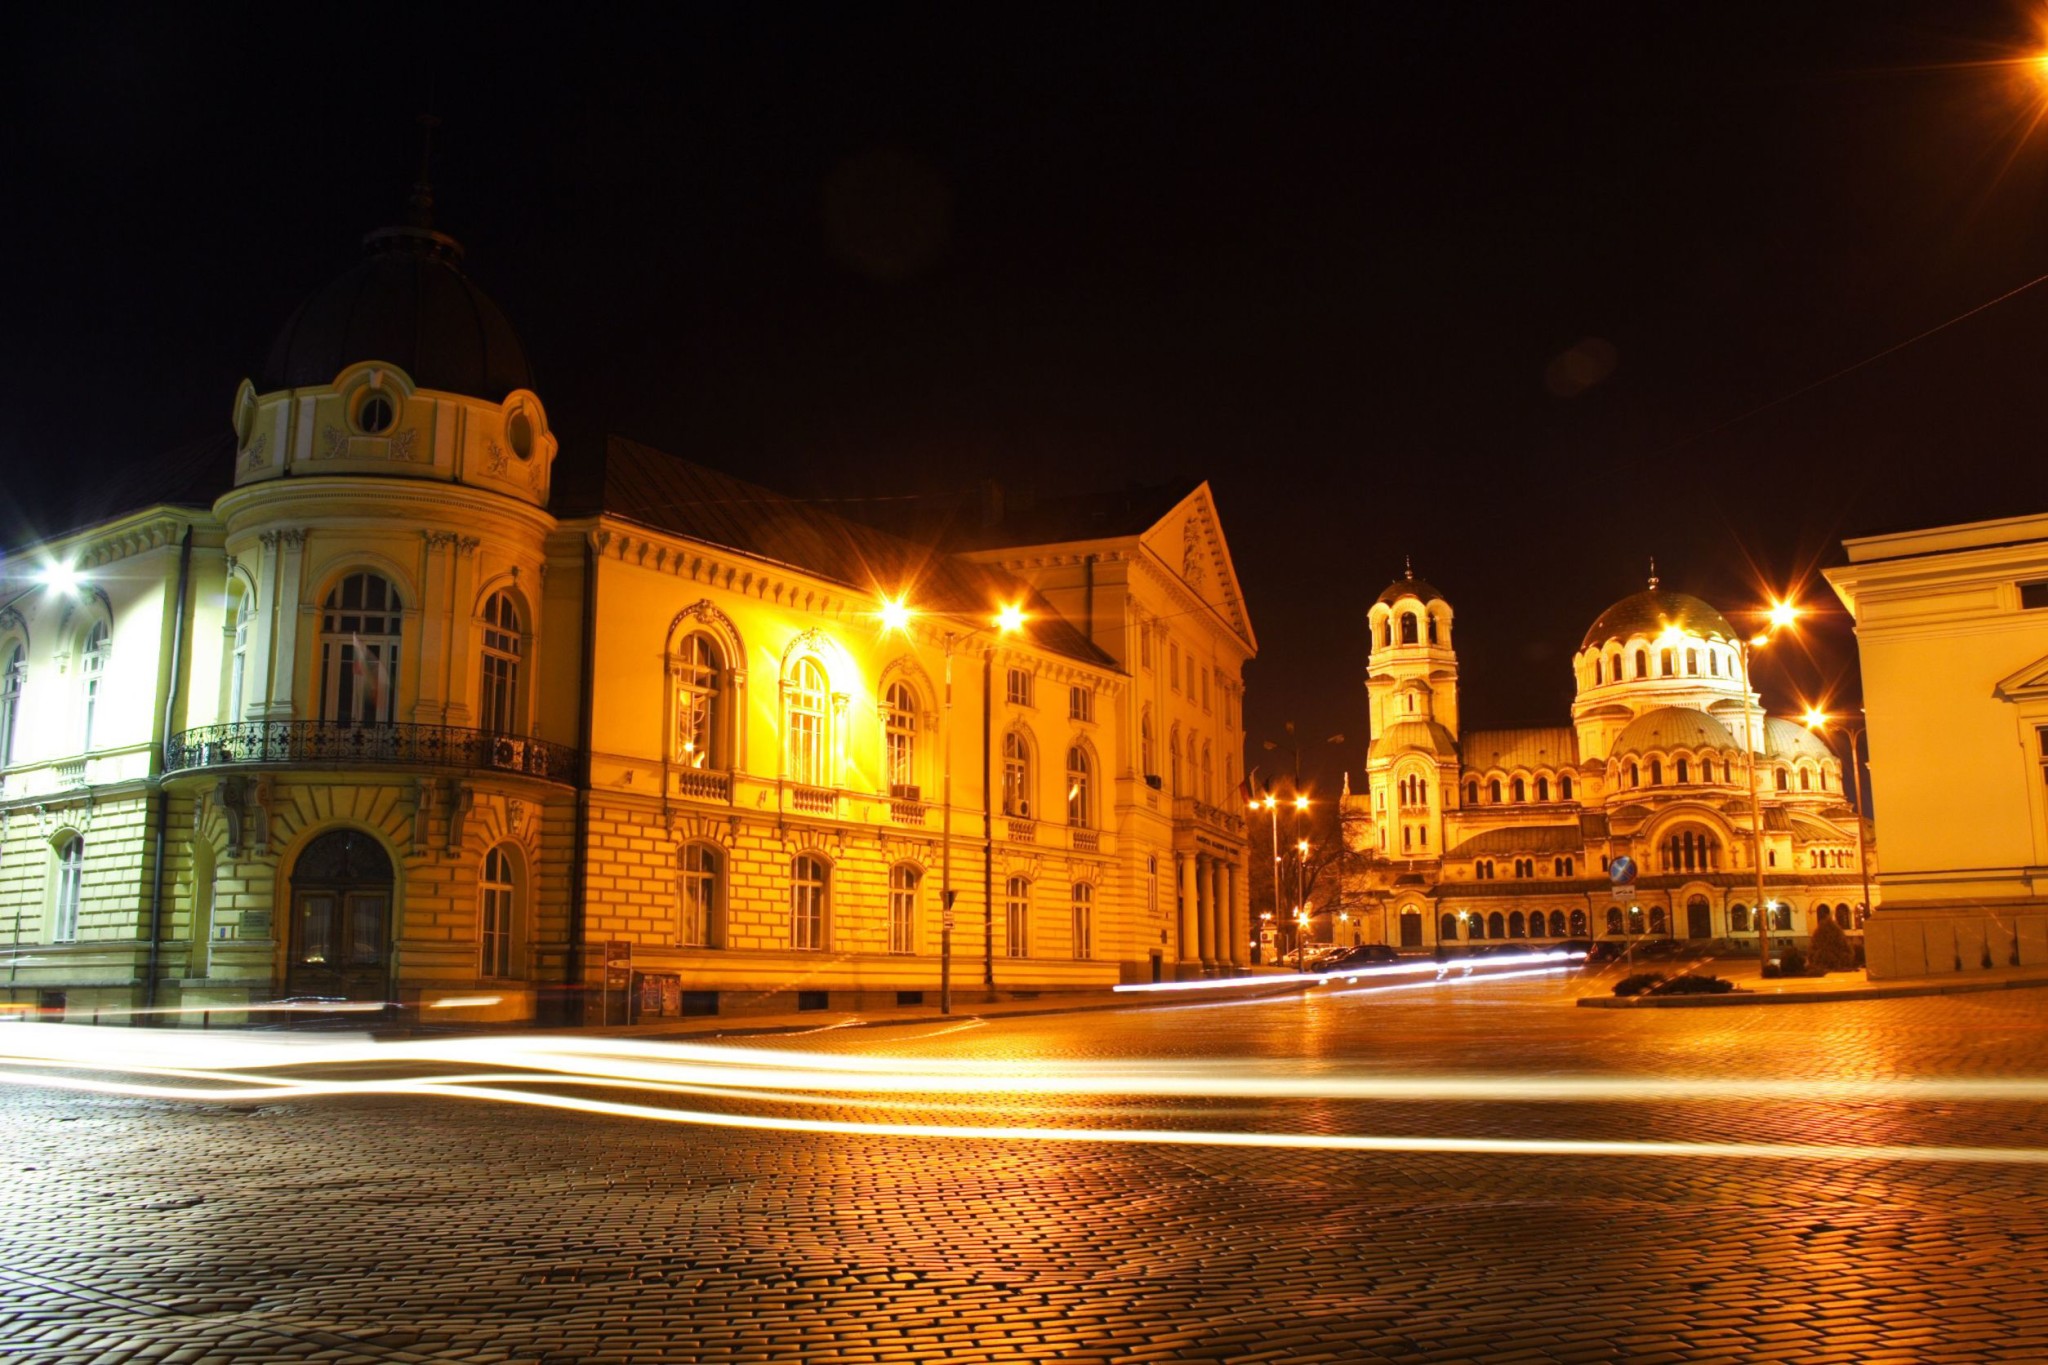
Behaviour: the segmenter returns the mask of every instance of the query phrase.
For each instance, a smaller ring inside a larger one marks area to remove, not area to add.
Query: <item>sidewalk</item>
[[[1616,997],[1610,994],[1613,983],[1628,974],[1612,967],[1587,983],[1601,993],[1584,995],[1575,1002],[1581,1007],[1619,1009],[1648,1008],[1701,1008],[1805,1004],[1959,994],[2048,986],[2048,966],[1972,970],[1935,976],[1870,982],[1861,969],[1824,976],[1763,979],[1756,959],[1711,959],[1690,970],[1696,974],[1717,976],[1735,982],[1736,991],[1719,995]],[[1690,969],[1685,961],[1642,963],[1637,970],[1661,972],[1672,977]]]

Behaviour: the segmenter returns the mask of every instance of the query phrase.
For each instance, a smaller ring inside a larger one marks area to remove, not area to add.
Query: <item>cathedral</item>
[[[1480,942],[1644,937],[1757,943],[1759,849],[1771,932],[1803,940],[1823,915],[1859,934],[1865,917],[1856,812],[1844,796],[1841,764],[1825,742],[1800,723],[1765,715],[1747,681],[1746,640],[1715,607],[1696,597],[1650,584],[1598,614],[1571,658],[1576,687],[1569,725],[1465,730],[1460,720],[1453,610],[1448,598],[1410,571],[1384,590],[1369,610],[1368,706],[1371,739],[1364,792],[1345,792],[1341,813],[1347,853],[1334,926],[1337,941],[1382,942],[1413,950]]]
[[[575,450],[558,441],[517,332],[468,273],[461,244],[434,226],[424,186],[407,223],[369,234],[362,260],[305,300],[227,407],[231,432],[96,486],[100,509],[86,524],[31,527],[5,555],[0,614],[0,1001],[47,1016],[238,1023],[278,1001],[393,1003],[429,1019],[590,1021],[942,1002],[1236,972],[1249,960],[1245,819],[1229,798],[1243,745],[1242,672],[1256,645],[1209,486],[1197,480],[1105,496],[933,501],[910,528],[872,525],[620,437]]]

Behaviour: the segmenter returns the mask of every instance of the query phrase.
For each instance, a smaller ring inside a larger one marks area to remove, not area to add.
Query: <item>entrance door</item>
[[[301,853],[292,875],[292,907],[285,992],[289,996],[314,996],[380,1001],[390,998],[389,957],[393,871],[388,857],[375,839],[357,830],[337,830],[317,837]]]
[[[1702,897],[1693,897],[1687,903],[1687,936],[1691,939],[1706,939],[1712,937],[1711,924],[1711,915],[1708,902]]]
[[[1400,942],[1402,947],[1421,947],[1423,943],[1423,924],[1420,912],[1412,908],[1402,910],[1400,917]]]

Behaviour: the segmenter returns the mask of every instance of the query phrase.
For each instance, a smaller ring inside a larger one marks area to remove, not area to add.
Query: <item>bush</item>
[[[1665,975],[1658,973],[1638,973],[1627,977],[1616,983],[1612,990],[1615,996],[1635,996],[1649,993],[1666,981]]]
[[[1661,995],[1721,994],[1734,990],[1734,982],[1719,977],[1686,974],[1670,980],[1654,988],[1651,993]]]
[[[1854,950],[1846,934],[1830,917],[1822,916],[1817,921],[1809,943],[1807,957],[1811,970],[1819,974],[1850,970],[1854,965]]]
[[[1795,947],[1787,947],[1779,957],[1774,971],[1768,968],[1763,973],[1767,976],[1790,977],[1805,976],[1808,972],[1808,964],[1805,954]]]

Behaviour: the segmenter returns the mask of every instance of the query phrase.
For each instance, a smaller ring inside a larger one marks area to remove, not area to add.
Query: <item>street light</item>
[[[1754,725],[1750,676],[1750,650],[1768,645],[1776,631],[1790,627],[1800,614],[1797,606],[1788,600],[1776,599],[1766,611],[1767,628],[1756,636],[1736,641],[1741,667],[1745,730],[1744,742],[1747,747],[1753,734],[1757,740],[1757,748],[1748,754],[1749,789],[1752,821],[1752,857],[1755,877],[1760,971],[1768,969],[1770,958],[1771,907],[1765,890],[1761,808],[1757,766],[1758,758],[1767,753],[1767,736],[1757,734]]]
[[[1851,804],[1856,816],[1857,854],[1863,892],[1862,910],[1866,918],[1872,910],[1864,833],[1865,801],[1858,775],[1858,742],[1862,742],[1867,753],[1867,725],[1842,723],[1838,727],[1848,739],[1848,768]],[[1825,736],[1833,718],[1816,708],[1809,708],[1804,719],[1809,729]]]

